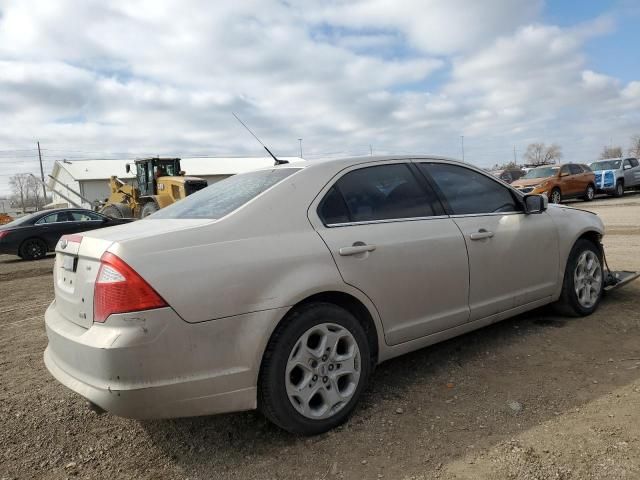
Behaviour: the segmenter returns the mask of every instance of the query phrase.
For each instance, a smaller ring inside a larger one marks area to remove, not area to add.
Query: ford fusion
[[[161,418],[206,415],[259,408],[272,422],[289,431],[309,435],[327,431],[344,421],[354,409],[377,363],[553,302],[569,316],[590,315],[599,305],[605,281],[601,241],[604,226],[596,214],[548,203],[544,196],[522,194],[477,168],[438,157],[367,157],[280,165],[227,178],[138,222],[64,237],[56,246],[55,299],[44,315],[49,342],[43,358],[52,376],[95,406],[117,415],[135,418]]]

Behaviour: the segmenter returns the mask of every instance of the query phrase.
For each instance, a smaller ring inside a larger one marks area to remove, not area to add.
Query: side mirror
[[[129,163],[127,163],[125,167],[126,171],[126,173],[130,173],[131,169],[131,167]]]
[[[564,171],[566,172],[560,172],[560,175],[558,176],[563,177],[571,175],[569,174],[571,173]]]
[[[524,205],[526,214],[536,214],[541,213],[546,210],[548,205],[548,201],[547,197],[543,195],[530,194],[524,196]]]

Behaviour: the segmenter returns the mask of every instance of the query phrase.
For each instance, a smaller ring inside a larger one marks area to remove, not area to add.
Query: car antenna
[[[289,163],[287,160],[282,160],[277,158],[267,147],[254,133],[233,111],[232,114],[245,128],[263,147],[267,152],[274,160],[276,165],[286,164]]]

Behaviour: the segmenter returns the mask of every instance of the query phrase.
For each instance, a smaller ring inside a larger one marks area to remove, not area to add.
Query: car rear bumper
[[[120,416],[134,418],[165,418],[204,415],[253,409],[257,402],[257,380],[260,362],[267,341],[276,323],[286,309],[269,310],[197,324],[186,324],[170,307],[131,314],[113,315],[103,324],[95,324],[87,329],[68,321],[55,310],[55,302],[46,310],[45,321],[49,343],[44,354],[44,361],[49,371],[59,382],[105,410]]]

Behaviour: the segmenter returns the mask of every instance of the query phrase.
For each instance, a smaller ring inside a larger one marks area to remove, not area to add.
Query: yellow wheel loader
[[[180,167],[180,158],[147,158],[135,160],[135,169],[136,179],[133,185],[127,183],[115,176],[110,177],[110,184],[111,194],[102,206],[100,212],[108,216],[119,218],[143,218],[207,186],[207,181],[199,178],[186,176]],[[127,164],[127,172],[131,171],[131,165]]]

